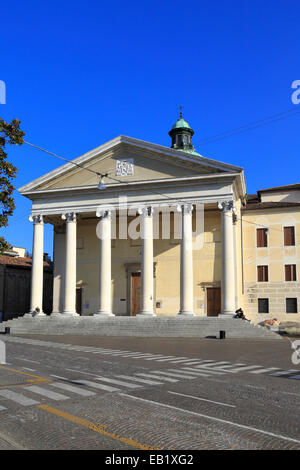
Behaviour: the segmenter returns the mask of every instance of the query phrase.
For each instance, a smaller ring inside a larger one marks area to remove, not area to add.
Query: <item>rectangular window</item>
[[[257,230],[257,247],[267,247],[267,230],[269,229],[264,228],[260,228],[258,229]]]
[[[264,266],[257,266],[257,281],[260,282],[268,282],[268,266],[266,265]]]
[[[288,227],[284,227],[284,246],[294,246],[295,244],[295,231],[294,226],[290,226]]]
[[[296,265],[285,265],[285,281],[296,281]]]
[[[267,298],[258,298],[258,313],[269,313],[269,299]]]
[[[297,298],[286,298],[286,313],[297,313]]]

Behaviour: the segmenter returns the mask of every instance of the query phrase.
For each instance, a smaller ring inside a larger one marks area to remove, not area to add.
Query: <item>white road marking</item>
[[[188,365],[194,365],[201,364],[201,360],[190,360],[188,361],[182,361],[182,364],[185,365],[185,364]]]
[[[236,364],[220,365],[216,367],[213,367],[213,370],[225,370],[229,372],[232,370],[234,370],[235,367],[241,367],[247,365],[242,363],[238,363]]]
[[[142,383],[150,385],[160,385],[164,384],[162,382],[152,381],[135,377],[123,375],[119,375],[116,377],[118,377],[131,380],[133,381]]]
[[[300,375],[292,375],[294,376],[290,376],[289,379],[293,379],[300,380]]]
[[[40,364],[40,361],[29,360],[21,357],[15,357],[15,359],[18,359],[23,361],[32,363],[36,363]]]
[[[103,384],[100,384],[86,380],[76,380],[71,382],[76,383],[86,385],[90,387],[99,389],[111,392],[116,391],[120,391],[120,389],[115,387],[108,386]]]
[[[172,364],[174,362],[177,362],[177,360],[186,359],[188,358],[183,357],[179,357],[173,356],[174,360],[172,360]],[[171,361],[170,360],[169,358],[164,358],[166,359],[159,359],[157,362]],[[175,360],[176,358],[176,361]]]
[[[218,363],[221,361],[209,360],[201,360],[201,364],[208,364],[212,365],[214,363]]]
[[[175,357],[173,356],[163,356],[163,359],[157,359],[157,362],[164,361],[168,359],[171,359]]]
[[[153,355],[147,358],[144,359],[146,360],[155,360],[159,358],[164,358],[167,356],[161,355]]]
[[[175,360],[170,361],[170,363],[177,363],[184,362],[184,360],[188,360],[190,358],[186,357],[182,357],[180,358],[180,357]]]
[[[252,365],[250,366],[246,366],[235,368],[230,370],[231,373],[234,373],[246,371],[253,369],[261,368],[263,366],[259,365]]]
[[[186,367],[184,367],[179,371],[184,370],[191,372],[189,373],[198,374],[207,374],[208,376],[211,375],[224,375],[225,372],[218,371],[212,370],[210,370],[206,368],[201,369],[197,369]]]
[[[153,354],[136,353],[132,353],[130,354],[122,354],[121,357],[139,358],[150,357],[148,356],[153,356]]]
[[[65,370],[79,373],[84,374],[95,375],[97,374],[90,374],[86,372],[83,372],[77,369],[72,369],[66,368]]]
[[[109,354],[113,356],[125,356],[129,355],[129,356],[133,354],[137,354],[138,353],[134,353],[127,351],[117,351],[119,352],[115,351],[117,352],[103,352],[103,354]]]
[[[82,389],[79,387],[77,387],[64,383],[55,382],[50,384],[49,385],[77,394],[84,396],[89,396],[96,395],[96,393],[94,392]]]
[[[157,375],[144,373],[137,373],[135,375],[147,378],[147,377],[150,378],[163,380],[169,382],[174,383],[178,382],[178,379],[169,378],[165,377],[161,377]]]
[[[175,356],[164,356],[166,357],[162,359],[158,359],[157,362],[163,362],[171,360],[169,359],[174,359],[177,357]]]
[[[0,411],[4,410],[8,409],[4,407],[5,406],[0,406]]]
[[[262,389],[265,390],[265,387],[261,387],[247,384],[246,384],[243,386],[250,388],[258,389]]]
[[[62,400],[68,399],[69,397],[43,388],[38,386],[33,385],[33,386],[26,387],[26,390],[28,390],[39,395],[44,396],[53,400],[59,401]]]
[[[71,379],[64,377],[59,376],[52,374],[49,375],[52,377],[53,377],[64,380],[71,380]]]
[[[251,371],[248,373],[257,374],[258,374],[271,371],[274,370],[280,370],[280,368],[272,367],[270,368],[265,368],[257,370]]]
[[[22,369],[30,371],[35,371],[37,370],[25,367],[22,367]]]
[[[96,374],[88,372],[72,369],[66,369],[66,370],[74,372],[85,375],[92,375],[90,376],[98,377],[99,375],[100,374]],[[73,380],[71,379],[66,379],[69,380]]]
[[[176,377],[181,379],[185,378],[186,379],[193,379],[198,378],[194,375],[184,375],[180,373],[178,373],[178,371],[173,372],[171,371],[152,371],[156,374],[162,375],[165,376],[165,375],[167,376]]]
[[[300,440],[295,439],[285,436],[266,431],[252,427],[226,420],[199,413],[194,412],[184,409],[162,403],[134,396],[128,395],[120,392],[119,396],[123,396],[133,400],[141,401],[153,404],[154,405],[171,409],[178,411],[195,416],[214,421],[219,422],[240,428],[263,434],[280,439],[300,444]]]
[[[36,404],[40,404],[37,401],[26,397],[24,395],[17,393],[14,392],[10,390],[0,390],[0,396],[13,401],[23,406],[28,406]]]
[[[122,385],[126,387],[134,389],[139,388],[141,388],[141,386],[126,382],[114,379],[104,377],[100,376],[97,376],[96,378],[97,380],[106,382],[118,385]]]
[[[210,377],[210,373],[207,371],[198,371],[200,370],[195,371],[192,369],[187,367],[185,368],[180,369],[180,373],[192,375],[196,377]],[[174,371],[179,372],[174,369],[168,369],[170,370],[176,372]]]
[[[183,394],[176,392],[168,391],[168,393],[181,396],[198,400],[203,401],[209,402],[220,405],[224,406],[231,407],[235,408],[237,406],[229,404],[228,404],[221,402],[219,402],[203,398],[199,397],[192,396],[184,394]]]
[[[219,366],[221,367],[223,365],[230,364],[229,362],[225,361],[215,361],[209,360],[211,361],[204,360],[206,361],[201,361],[198,363],[200,364],[194,367],[201,368],[206,368],[210,367]]]
[[[288,370],[283,371],[270,374],[271,376],[278,377],[293,374],[291,373],[295,373],[299,372],[299,370],[295,370],[292,369]]]

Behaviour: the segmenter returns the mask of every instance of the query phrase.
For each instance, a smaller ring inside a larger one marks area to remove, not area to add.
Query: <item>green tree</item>
[[[15,207],[13,192],[15,188],[12,183],[17,174],[18,169],[7,160],[7,154],[4,149],[8,145],[22,145],[25,133],[20,128],[20,120],[15,119],[10,123],[5,122],[1,117],[0,119],[0,228],[8,226],[8,217],[13,214]],[[11,246],[5,241],[4,237],[0,237],[0,254]]]

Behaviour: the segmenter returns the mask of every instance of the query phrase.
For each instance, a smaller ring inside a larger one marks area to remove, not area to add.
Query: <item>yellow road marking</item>
[[[37,407],[44,410],[49,412],[74,423],[79,424],[101,434],[124,443],[131,446],[138,448],[141,450],[161,450],[158,448],[156,448],[145,445],[131,439],[125,438],[113,433],[103,430],[108,427],[104,425],[97,425],[86,420],[60,410],[47,405],[38,405]]]
[[[25,383],[21,384],[9,385],[4,386],[0,386],[0,389],[17,386],[25,386],[28,384],[33,385],[31,384],[44,383],[48,383],[53,381],[50,379],[48,379],[32,374],[22,371],[13,369],[8,367],[2,366],[0,366],[0,369],[7,370],[13,372],[31,377],[35,378],[33,379],[28,379]]]

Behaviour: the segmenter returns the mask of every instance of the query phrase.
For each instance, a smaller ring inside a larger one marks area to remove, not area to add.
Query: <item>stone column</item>
[[[153,207],[147,207],[138,212],[142,215],[142,258],[141,281],[141,309],[138,315],[151,316],[155,316],[153,305],[154,300],[153,295],[154,291],[153,286],[153,220]]]
[[[77,229],[76,215],[73,211],[72,213],[63,214],[61,219],[66,220],[66,235],[65,258],[65,274],[63,310],[63,315],[77,316],[76,309],[76,227]]]
[[[36,311],[37,307],[39,310],[38,316],[46,315],[43,312],[43,246],[44,230],[43,215],[34,215],[29,217],[29,220],[33,222],[33,240],[32,259],[31,282],[31,291],[30,312],[31,314]]]
[[[181,206],[182,218],[181,252],[180,257],[180,308],[179,315],[187,315],[194,316],[193,305],[193,267],[192,244],[192,212],[193,208],[192,204],[185,204]]]
[[[233,228],[233,201],[226,201],[218,203],[218,207],[221,211],[221,227],[222,249],[222,268],[221,291],[221,315],[228,315],[228,317],[233,317],[235,310],[235,286],[234,263]]]
[[[234,311],[236,311],[239,307],[239,284],[238,279],[239,281],[238,266],[237,246],[238,238],[238,231],[237,220],[238,222],[237,214],[235,208],[233,208],[233,241],[234,263],[234,276],[235,284],[234,288],[235,290],[234,295],[235,293]]]
[[[99,309],[95,315],[115,316],[112,312],[111,289],[111,219],[112,215],[110,210],[104,210],[100,215],[100,220],[97,229],[97,234],[100,240],[100,248],[99,271]]]
[[[65,275],[65,236],[66,229],[65,225],[55,225],[53,231],[54,240],[53,241],[53,259],[54,263],[53,282],[53,305],[52,316],[59,315],[63,312],[64,289]]]

